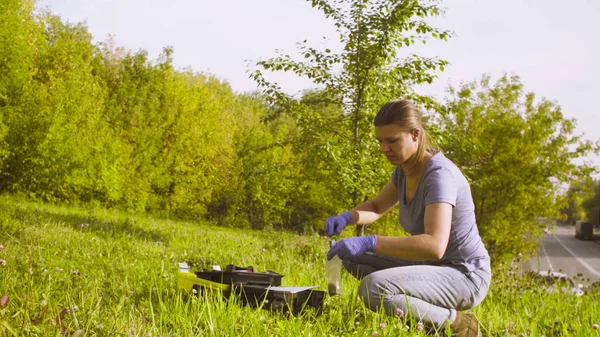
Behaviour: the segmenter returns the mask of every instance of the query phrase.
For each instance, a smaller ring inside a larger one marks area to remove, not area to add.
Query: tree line
[[[314,49],[307,40],[299,44],[300,61],[286,54],[257,62],[251,73],[259,88],[256,92],[238,93],[214,75],[173,67],[174,50],[167,46],[155,61],[143,50],[131,53],[110,40],[94,44],[85,24],[68,24],[49,12],[37,13],[33,0],[4,0],[0,6],[0,191],[46,201],[117,208],[135,212],[146,212],[184,219],[207,219],[225,226],[310,232],[321,230],[323,219],[376,194],[393,170],[380,154],[372,130],[372,120],[380,104],[395,98],[411,98],[425,108],[428,126],[437,144],[463,171],[471,183],[481,234],[498,262],[514,254],[532,252],[544,224],[539,220],[563,218],[569,199],[559,186],[587,180],[596,170],[589,163],[574,165],[574,160],[598,151],[599,145],[575,134],[575,121],[564,116],[558,104],[526,92],[518,77],[506,75],[494,82],[488,75],[449,90],[444,102],[414,93],[413,86],[432,82],[448,62],[435,58],[423,58],[410,52],[412,45],[432,39],[448,40],[452,33],[432,27],[423,19],[442,13],[436,1],[344,2],[328,0],[308,1],[336,24],[344,50]],[[316,86],[298,96],[289,95],[267,79],[269,71],[287,71],[312,79]],[[397,230],[397,215],[391,214],[375,225],[385,232]],[[589,207],[599,207],[596,196]]]

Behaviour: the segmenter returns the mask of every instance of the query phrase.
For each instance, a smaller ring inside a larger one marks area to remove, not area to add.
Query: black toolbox
[[[275,311],[279,311],[296,315],[304,311],[306,307],[314,308],[318,317],[322,312],[325,292],[321,290],[315,290],[316,286],[300,287],[280,287],[283,275],[272,271],[260,272],[255,272],[253,267],[239,267],[229,264],[224,271],[219,270],[191,272],[186,263],[180,263],[180,270],[178,280],[180,288],[189,291],[196,290],[197,296],[204,296],[206,288],[220,291],[228,299],[232,294],[239,298],[240,304]]]
[[[302,287],[284,287],[272,286],[266,287],[257,285],[243,284],[234,284],[233,292],[239,295],[240,303],[254,307],[261,307],[273,311],[280,311],[284,313],[289,313],[293,315],[297,315],[303,312],[307,308],[314,308],[316,316],[321,315],[323,308],[323,303],[325,295],[324,291],[314,289],[314,286]]]

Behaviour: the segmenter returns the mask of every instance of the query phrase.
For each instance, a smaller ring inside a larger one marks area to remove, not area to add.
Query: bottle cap
[[[330,242],[330,247],[332,247],[336,244],[337,240],[337,236],[332,236]]]

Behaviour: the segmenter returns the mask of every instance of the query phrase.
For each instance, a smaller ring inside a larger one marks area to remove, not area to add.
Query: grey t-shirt
[[[424,223],[425,205],[441,202],[452,204],[453,208],[449,241],[443,257],[439,260],[418,261],[417,264],[451,265],[465,271],[472,271],[490,264],[490,258],[479,234],[475,217],[475,210],[469,183],[455,164],[447,158],[441,152],[437,152],[429,160],[424,170],[412,199],[406,204],[405,197],[405,176],[401,167],[397,166],[392,175],[392,181],[397,186],[398,198],[400,206],[399,217],[402,227],[412,235],[424,234]]]

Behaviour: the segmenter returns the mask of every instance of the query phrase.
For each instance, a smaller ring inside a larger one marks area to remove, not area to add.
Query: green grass
[[[284,274],[283,286],[316,285],[326,290],[324,262],[327,243],[326,238],[275,232],[261,232],[217,227],[204,223],[188,223],[95,209],[71,208],[20,201],[10,197],[0,197],[0,243],[4,248],[0,253],[0,258],[7,263],[0,267],[0,296],[9,296],[9,303],[0,307],[0,336],[295,336],[372,336],[375,331],[381,336],[424,336],[423,332],[417,331],[415,322],[407,318],[391,317],[369,311],[357,299],[356,290],[359,283],[344,272],[343,279],[344,295],[325,299],[323,315],[316,317],[312,311],[297,317],[241,306],[234,300],[227,302],[217,296],[196,297],[177,289],[178,262],[186,261],[195,268],[232,263],[242,266],[253,266],[257,271],[272,270]],[[600,336],[600,330],[592,330],[593,323],[600,323],[599,296],[590,294],[579,297],[548,293],[524,280],[497,271],[488,298],[473,311],[481,318],[486,336]]]

